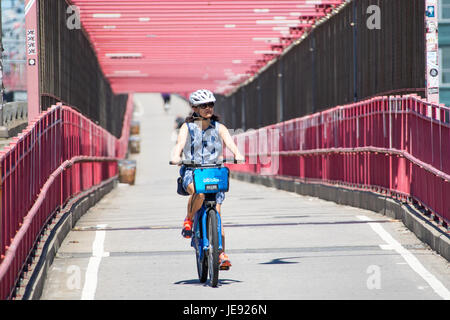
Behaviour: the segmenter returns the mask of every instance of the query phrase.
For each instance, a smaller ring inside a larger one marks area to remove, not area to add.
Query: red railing
[[[333,184],[355,189],[368,190],[385,194],[404,201],[411,201],[428,209],[432,218],[448,228],[450,220],[450,203],[444,200],[450,195],[450,109],[442,105],[433,105],[414,95],[398,97],[378,97],[365,101],[344,106],[339,106],[319,113],[236,135],[234,139],[246,154],[248,165],[229,165],[232,170],[259,175],[265,174],[291,177],[313,183]]]
[[[83,115],[66,106],[57,105],[44,112],[15,139],[10,145],[0,152],[1,192],[0,249],[0,299],[7,299],[13,296],[15,286],[21,273],[30,261],[30,256],[42,231],[57,211],[62,209],[69,199],[118,175],[117,160],[125,157],[128,146],[128,134],[132,111],[132,98],[130,94],[123,124],[122,137],[118,139]]]

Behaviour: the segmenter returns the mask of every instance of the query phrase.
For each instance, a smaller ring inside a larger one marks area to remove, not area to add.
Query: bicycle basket
[[[229,186],[229,169],[226,167],[221,167],[219,168],[203,168],[195,169],[193,173],[194,187],[196,193],[207,193],[228,192]]]

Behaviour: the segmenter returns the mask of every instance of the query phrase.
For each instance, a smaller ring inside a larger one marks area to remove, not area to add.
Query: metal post
[[[284,120],[283,113],[284,113],[283,108],[283,78],[282,80],[284,72],[283,63],[283,59],[280,59],[278,64],[277,83],[277,115],[278,117],[277,122],[279,123],[283,121]]]
[[[426,83],[426,97],[429,102],[439,104],[439,87],[438,42],[438,19],[437,15],[438,11],[437,0],[426,0],[425,3],[425,45],[426,73],[425,77]]]
[[[311,45],[310,49],[311,55],[312,75],[311,84],[312,82],[312,108],[311,113],[315,113],[317,110],[317,101],[316,92],[317,94],[316,85],[316,81],[317,77],[316,72],[316,42],[315,35],[314,32],[311,36]]]
[[[1,19],[2,14],[1,1],[0,2],[0,126],[3,126],[3,115],[4,103],[3,96],[4,92],[3,75],[3,50],[4,52],[2,37],[2,17]]]
[[[242,86],[241,104],[241,126],[242,130],[246,130],[246,117],[245,113],[246,111],[245,100],[246,94],[245,85],[243,88]]]
[[[39,66],[38,51],[39,47],[38,36],[39,31],[38,26],[38,6],[39,0],[26,0],[25,9],[26,37],[27,70],[27,86],[28,108],[28,123],[30,124],[40,113],[40,104],[39,81]]]
[[[237,110],[235,98],[236,95],[234,93],[231,97],[231,125],[233,129],[236,129],[237,127],[237,123],[236,114]]]
[[[356,2],[357,1],[353,2],[353,20],[351,26],[352,24],[353,30],[353,92],[354,98],[353,96],[353,101],[356,102],[358,101],[358,56],[357,35],[358,37],[357,28],[357,18],[358,14],[357,11]]]
[[[262,126],[262,115],[263,109],[261,103],[262,105],[261,92],[261,84],[260,77],[258,77],[256,81],[257,81],[257,88],[256,86],[257,94],[257,128],[261,128]]]

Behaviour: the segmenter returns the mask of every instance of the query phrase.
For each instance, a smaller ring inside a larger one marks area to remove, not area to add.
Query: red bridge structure
[[[28,102],[29,125],[0,152],[1,196],[0,243],[0,299],[14,299],[23,280],[24,273],[35,265],[34,256],[48,228],[76,201],[118,178],[118,161],[126,158],[133,110],[133,94],[141,92],[170,92],[185,97],[198,88],[208,88],[218,95],[217,109],[228,128],[243,129],[233,137],[247,157],[247,164],[229,166],[233,172],[253,176],[268,176],[311,184],[319,184],[380,194],[420,208],[426,218],[448,234],[450,219],[450,204],[446,199],[450,192],[450,108],[428,100],[426,88],[425,0],[399,0],[380,3],[382,30],[371,30],[365,26],[371,1],[317,0],[169,0],[159,1],[137,0],[25,0],[25,12],[28,48],[37,48],[27,52]]]
[[[402,96],[378,97],[348,105],[335,107],[322,112],[276,124],[236,135],[235,142],[243,148],[247,157],[247,165],[230,165],[232,170],[256,175],[275,175],[309,183],[317,183],[342,187],[352,190],[365,190],[384,195],[425,208],[425,214],[448,230],[450,219],[450,206],[444,199],[450,192],[450,128],[448,107],[430,104],[419,97],[406,95]]]

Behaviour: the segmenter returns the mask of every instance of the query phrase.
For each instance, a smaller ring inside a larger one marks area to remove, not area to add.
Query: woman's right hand
[[[180,156],[173,156],[171,160],[171,163],[176,164],[181,163],[181,159],[182,160]]]
[[[245,158],[242,154],[238,153],[235,155],[235,160],[239,162],[245,162]]]

